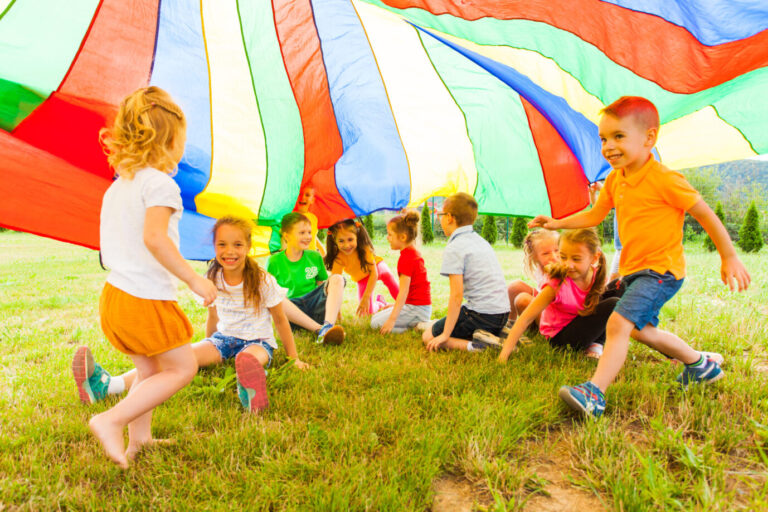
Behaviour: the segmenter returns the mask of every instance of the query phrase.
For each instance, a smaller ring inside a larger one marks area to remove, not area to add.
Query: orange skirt
[[[142,299],[131,295],[106,282],[100,298],[99,308],[102,330],[111,344],[120,351],[129,355],[138,355],[153,356],[189,343],[193,333],[191,323],[175,301]]]

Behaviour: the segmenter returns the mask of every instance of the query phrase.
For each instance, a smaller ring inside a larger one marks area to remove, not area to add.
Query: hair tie
[[[156,106],[156,104],[153,100],[150,104],[152,106]]]
[[[354,222],[354,223],[356,227],[360,228],[361,227],[361,223],[357,221]]]

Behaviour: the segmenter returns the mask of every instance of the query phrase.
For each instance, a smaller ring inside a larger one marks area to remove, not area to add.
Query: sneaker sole
[[[235,364],[238,382],[245,388],[248,393],[249,399],[248,410],[253,413],[257,413],[266,409],[269,405],[266,386],[266,375],[264,369],[254,355],[246,353],[240,353],[236,358]]]
[[[586,408],[577,400],[571,395],[569,387],[563,385],[559,390],[558,395],[570,408],[584,415],[588,415],[589,414]]]
[[[474,332],[472,341],[497,348],[501,348],[502,344],[501,340],[487,331],[479,330]]]
[[[83,346],[78,348],[73,358],[72,365],[72,370],[75,382],[77,387],[80,400],[83,404],[92,404],[96,402],[88,382],[89,375],[93,373],[95,363],[91,352],[88,347]]]
[[[324,344],[332,345],[336,346],[341,345],[345,337],[345,332],[343,328],[339,325],[335,325],[327,331],[323,340]]]

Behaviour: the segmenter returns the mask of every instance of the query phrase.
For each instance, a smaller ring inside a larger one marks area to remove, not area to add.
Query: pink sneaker
[[[240,352],[237,356],[235,362],[237,377],[238,396],[244,408],[253,413],[257,413],[267,408],[269,404],[266,387],[266,375],[264,369],[255,356],[246,352]]]

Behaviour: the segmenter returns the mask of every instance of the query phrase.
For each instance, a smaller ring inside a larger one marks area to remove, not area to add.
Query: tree
[[[489,244],[493,245],[497,240],[497,229],[495,221],[494,216],[490,215],[485,215],[483,222],[482,232],[481,234],[483,238],[487,240]]]
[[[715,208],[715,214],[725,226],[725,215],[721,201],[717,201]],[[704,245],[707,251],[712,252],[716,250],[716,246],[709,236],[707,236],[704,241]]]
[[[513,225],[512,232],[510,236],[510,241],[514,246],[518,248],[522,247],[524,240],[528,232],[527,223],[527,219],[524,217],[515,217]]]
[[[424,244],[429,244],[433,242],[435,237],[433,232],[431,219],[430,214],[430,210],[426,201],[424,205],[421,212],[421,224],[422,240]]]
[[[373,221],[373,218],[371,214],[363,216],[363,224],[371,240],[374,240],[375,236]]]
[[[760,250],[763,245],[762,235],[759,228],[759,216],[755,202],[752,201],[744,219],[739,235],[738,245],[746,252],[756,252]]]

